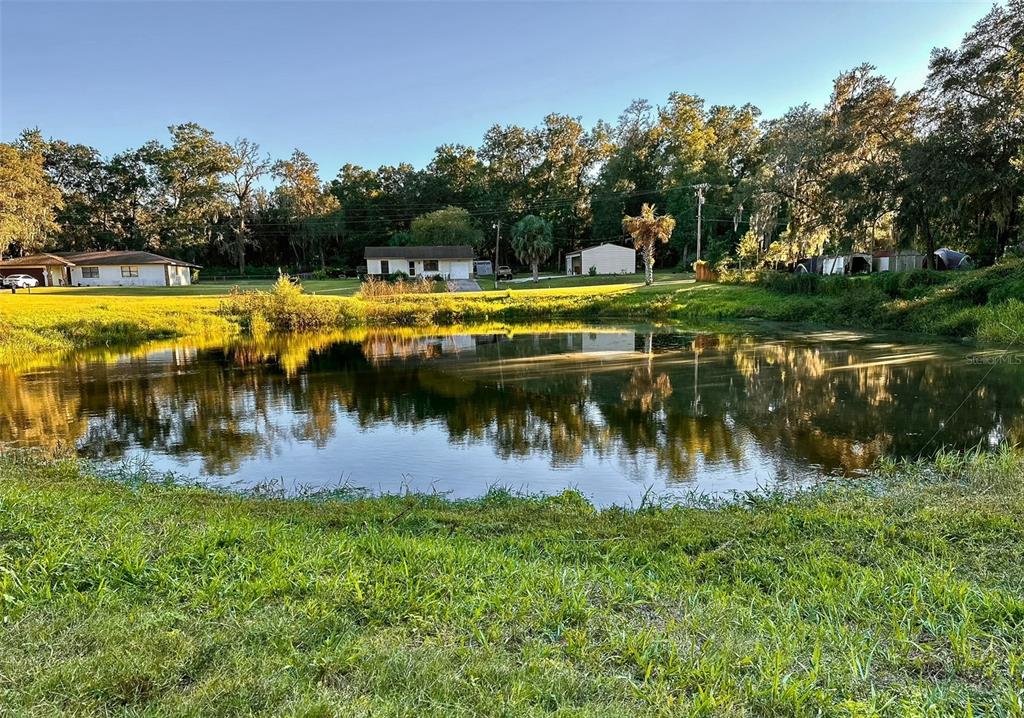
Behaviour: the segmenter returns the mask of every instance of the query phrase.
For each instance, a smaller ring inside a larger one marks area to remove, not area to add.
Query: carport
[[[68,269],[72,264],[60,256],[49,254],[42,254],[25,257],[8,259],[0,262],[0,278],[20,274],[31,276],[39,281],[40,286],[66,286],[70,284]]]

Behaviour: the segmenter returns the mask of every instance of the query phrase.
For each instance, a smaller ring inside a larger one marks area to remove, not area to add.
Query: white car
[[[38,286],[39,282],[35,277],[23,274],[14,274],[3,278],[3,282],[4,286],[20,289],[30,288]]]

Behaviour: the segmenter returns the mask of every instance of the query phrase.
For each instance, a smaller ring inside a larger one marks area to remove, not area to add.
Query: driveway
[[[501,280],[505,283],[522,283],[533,282],[533,277],[531,275],[524,277],[516,278],[509,280]],[[559,278],[565,275],[539,275],[538,281]]]
[[[483,291],[476,281],[471,279],[451,279],[450,283],[452,291],[457,292],[466,292]]]

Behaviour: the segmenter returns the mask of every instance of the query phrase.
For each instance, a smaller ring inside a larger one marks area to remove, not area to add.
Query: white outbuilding
[[[608,243],[569,252],[565,256],[565,263],[566,275],[583,275],[591,273],[592,268],[597,275],[620,274],[631,274],[636,272],[636,252],[634,248]]]

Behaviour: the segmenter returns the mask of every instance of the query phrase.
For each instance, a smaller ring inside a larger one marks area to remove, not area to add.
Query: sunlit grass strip
[[[11,715],[328,715],[837,716],[1018,715],[1024,682],[1023,456],[1008,450],[992,454],[942,455],[929,464],[884,466],[871,481],[830,485],[804,494],[747,496],[732,505],[596,511],[575,493],[544,499],[493,492],[479,500],[454,502],[427,496],[274,498],[246,497],[155,483],[142,471],[103,481],[78,460],[8,452],[0,463],[0,703]]]
[[[91,347],[127,346],[154,339],[186,336],[223,335],[237,330],[237,326],[217,314],[218,300],[192,297],[173,298],[105,297],[21,294],[14,296],[4,296],[0,302],[0,366],[26,366],[47,357]]]

